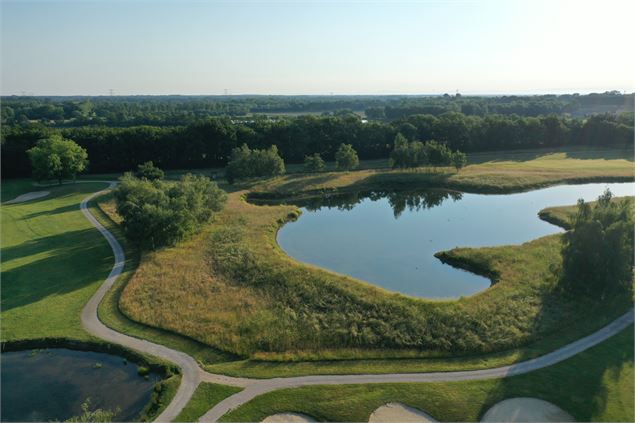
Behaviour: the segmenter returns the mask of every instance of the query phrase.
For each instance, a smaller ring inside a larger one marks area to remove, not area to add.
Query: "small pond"
[[[438,190],[428,190],[409,192],[355,193],[318,198],[301,203],[303,214],[297,221],[286,224],[278,233],[278,243],[284,251],[295,259],[367,281],[387,289],[418,297],[435,298],[456,298],[473,294],[491,286],[488,279],[441,263],[433,253],[458,247],[473,247],[518,244],[563,230],[539,219],[537,213],[545,207],[575,204],[578,199],[594,200],[608,187],[615,196],[635,195],[635,183],[563,185],[527,192],[503,195],[468,194]]]
[[[115,421],[134,421],[150,399],[154,386],[160,379],[159,375],[151,373],[147,378],[138,375],[136,364],[127,362],[121,357],[103,353],[89,352],[55,348],[49,349],[1,353],[1,385],[2,421],[61,421],[81,414],[81,404],[89,397],[91,401],[91,409],[98,408],[113,410],[119,408],[119,412],[115,417]]]

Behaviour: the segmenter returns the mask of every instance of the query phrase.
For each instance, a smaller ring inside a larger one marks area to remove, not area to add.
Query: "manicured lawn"
[[[189,402],[176,419],[177,422],[195,422],[212,407],[224,399],[242,390],[241,388],[210,383],[201,383],[196,390]]]
[[[112,253],[106,241],[91,225],[78,208],[81,200],[90,193],[106,187],[103,183],[83,183],[79,184],[45,188],[52,193],[48,197],[23,203],[2,206],[2,340],[31,339],[50,337],[89,338],[80,325],[80,312],[86,302],[109,273],[113,263]],[[10,192],[12,197],[20,193],[44,189],[25,185],[24,181],[2,181],[3,194]]]
[[[495,276],[496,286],[480,294],[456,301],[439,302],[404,297],[356,280],[295,262],[280,250],[275,241],[276,230],[296,211],[294,206],[256,206],[242,200],[248,191],[231,193],[225,210],[218,215],[215,222],[194,238],[178,246],[144,255],[139,268],[121,294],[120,309],[134,320],[182,334],[219,349],[247,357],[252,360],[210,364],[207,369],[228,374],[262,377],[314,373],[352,373],[489,367],[539,355],[597,329],[630,307],[630,296],[606,300],[602,305],[588,299],[561,297],[553,270],[559,266],[560,236],[547,237],[519,246],[476,249],[459,249],[447,254],[446,258]],[[556,182],[588,179],[632,178],[632,163],[625,159],[571,158],[564,152],[521,161],[506,160],[470,166],[458,174],[449,171],[389,172],[356,172],[282,177],[260,183],[252,189],[262,194],[284,195],[322,189],[348,188],[373,183],[399,187],[407,185],[438,182],[442,178],[478,181],[485,190],[518,189]],[[397,356],[408,360],[387,360]]]
[[[504,399],[515,397],[535,397],[552,402],[571,414],[579,421],[634,421],[633,346],[633,325],[601,344],[560,363],[528,374],[503,379],[445,383],[421,383],[313,386],[276,391],[262,395],[224,416],[220,421],[260,421],[268,415],[285,412],[295,412],[309,415],[321,421],[366,421],[375,409],[389,402],[399,402],[422,410],[441,421],[478,421],[491,406]]]

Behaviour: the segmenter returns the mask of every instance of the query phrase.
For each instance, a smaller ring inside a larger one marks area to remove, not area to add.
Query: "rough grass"
[[[469,356],[452,362],[428,360],[409,361],[409,368],[469,366],[516,361],[565,343],[565,333],[580,337],[599,327],[625,310],[630,304],[628,295],[600,305],[590,299],[568,298],[558,293],[554,272],[559,266],[560,236],[546,237],[523,245],[480,249],[456,249],[441,256],[446,260],[494,276],[495,286],[482,293],[456,301],[426,301],[388,292],[357,280],[295,262],[279,250],[274,236],[281,223],[295,216],[294,206],[256,206],[243,201],[244,191],[230,194],[226,208],[209,228],[190,242],[148,255],[122,294],[121,307],[128,316],[144,323],[174,331],[226,351],[254,359],[270,361],[261,366],[257,361],[216,364],[209,369],[235,374],[245,371],[252,375],[270,377],[277,372],[341,373],[363,371],[393,371],[402,361],[376,365],[368,360],[357,367],[346,363],[318,362],[313,364],[277,363],[283,361],[408,357],[430,357]],[[431,172],[355,172],[279,178],[264,182],[255,188],[256,192],[277,195],[360,186],[360,181],[402,186],[455,178],[486,190],[522,189],[548,183],[596,178],[632,178],[632,163],[622,159],[615,160],[568,158],[562,153],[525,161],[504,161],[470,166],[460,173],[438,170]],[[474,356],[500,351],[495,358]],[[536,342],[543,347],[518,349]]]
[[[114,223],[121,220],[117,214],[112,194],[108,193],[97,198],[90,203],[91,211],[100,221],[107,228],[115,235],[126,251],[126,261],[123,272],[110,290],[106,294],[98,309],[99,317],[104,324],[118,331],[140,338],[149,340],[189,354],[201,363],[215,363],[225,361],[233,358],[206,345],[178,334],[145,325],[131,320],[122,313],[119,308],[119,300],[123,289],[137,269],[140,259],[138,250],[126,240],[120,228]]]
[[[634,418],[633,349],[633,327],[631,326],[619,334],[600,344],[561,363],[523,375],[502,379],[461,382],[313,386],[276,391],[262,395],[222,417],[220,421],[260,421],[268,415],[286,412],[301,413],[312,416],[320,421],[344,422],[349,421],[366,421],[375,409],[389,402],[400,402],[419,409],[442,421],[478,421],[491,406],[504,399],[515,397],[535,397],[552,402],[571,414],[579,421],[621,421],[632,422]]]
[[[195,422],[212,407],[224,399],[242,390],[241,388],[210,383],[201,383],[196,390],[188,403],[177,417],[175,422]]]

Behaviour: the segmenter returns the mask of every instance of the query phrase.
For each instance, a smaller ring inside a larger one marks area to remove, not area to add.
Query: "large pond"
[[[126,362],[123,358],[109,354],[61,349],[48,349],[1,353],[1,398],[2,404],[1,421],[61,421],[81,414],[81,404],[90,397],[91,408],[99,408],[113,410],[119,407],[119,413],[115,417],[115,421],[134,421],[150,399],[154,385],[160,380],[159,375],[150,373],[147,378],[139,375],[135,364]]]
[[[635,183],[596,184],[563,185],[527,192],[503,195],[468,194],[436,190],[410,192],[358,193],[318,198],[302,204],[303,215],[295,222],[286,224],[278,233],[278,243],[285,252],[296,259],[373,283],[387,289],[418,297],[437,298],[455,298],[473,294],[491,286],[488,279],[441,263],[433,254],[456,247],[470,247],[518,244],[563,230],[538,218],[537,213],[545,207],[575,204],[578,199],[595,200],[607,187],[617,196],[635,195]]]

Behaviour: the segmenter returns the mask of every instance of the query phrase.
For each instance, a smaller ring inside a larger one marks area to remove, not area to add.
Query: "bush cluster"
[[[324,161],[319,153],[315,153],[311,155],[305,156],[304,161],[304,168],[305,172],[313,173],[317,172],[321,172],[325,170],[326,166]]]
[[[618,201],[612,201],[612,194],[608,189],[598,199],[594,207],[580,199],[578,203],[578,211],[573,221],[572,229],[563,236],[563,269],[562,278],[563,286],[568,290],[603,296],[604,294],[631,288],[633,281],[634,250],[633,245],[633,202],[629,198]]]
[[[218,187],[216,183],[205,177],[188,174],[176,182],[157,180],[139,179],[128,173],[120,179],[120,183],[114,194],[117,206],[117,211],[123,219],[122,225],[127,237],[138,244],[142,248],[153,249],[174,244],[192,234],[204,223],[208,222],[216,212],[221,210],[227,195]]]
[[[415,141],[409,142],[400,132],[395,138],[393,150],[390,155],[390,163],[393,168],[413,168],[426,165],[443,166],[454,166],[458,170],[465,166],[467,159],[465,153],[458,151],[453,151],[444,144],[441,144],[433,140],[425,142]]]
[[[164,179],[164,172],[160,168],[156,167],[152,161],[149,161],[139,165],[135,174],[137,178],[152,180]]]
[[[231,183],[238,179],[254,177],[269,177],[284,174],[285,170],[284,162],[278,152],[277,146],[273,145],[267,149],[251,149],[245,144],[240,147],[233,149],[229,161],[225,170],[227,180]]]

